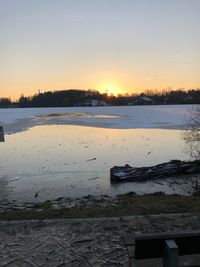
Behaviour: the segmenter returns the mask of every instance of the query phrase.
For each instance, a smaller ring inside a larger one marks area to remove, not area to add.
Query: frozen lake
[[[192,105],[159,105],[157,106],[131,106],[85,107],[54,108],[38,108],[16,109],[0,109],[0,125],[4,125],[6,133],[11,133],[24,130],[32,126],[44,124],[55,124],[57,123],[67,125],[79,125],[109,128],[123,129],[144,128],[163,128],[170,129],[174,128],[179,129],[184,125],[184,116],[192,109]],[[43,116],[51,114],[57,116]],[[64,116],[58,116],[60,114]]]
[[[0,143],[0,199],[6,198],[12,200],[39,201],[63,196],[68,197],[78,197],[90,194],[95,195],[105,194],[112,195],[132,191],[143,194],[147,192],[162,191],[164,187],[166,193],[175,193],[188,194],[190,190],[187,183],[177,190],[172,181],[138,183],[110,184],[109,169],[115,165],[148,166],[175,159],[188,160],[189,156],[185,153],[185,144],[181,137],[185,116],[192,107],[187,105],[172,106],[136,106],[120,107],[56,108],[16,109],[0,109],[0,125],[4,126],[6,143]],[[38,198],[34,197],[38,191]]]

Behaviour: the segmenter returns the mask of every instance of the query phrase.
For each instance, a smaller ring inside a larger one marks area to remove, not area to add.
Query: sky
[[[143,91],[147,89],[156,89],[160,90],[170,87],[174,89],[183,88],[200,88],[200,0],[89,0],[0,0],[0,97],[10,97],[16,100],[21,94],[32,95],[40,91],[56,90],[76,88],[81,89],[96,89],[102,92],[119,93],[134,93]]]

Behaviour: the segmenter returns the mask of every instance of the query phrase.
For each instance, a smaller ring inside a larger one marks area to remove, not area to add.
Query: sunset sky
[[[200,88],[200,0],[0,0],[0,97],[10,97],[16,100],[21,94],[32,95],[39,90],[42,91],[76,88],[83,89],[91,88],[114,93],[132,93],[155,88],[161,90],[168,87],[176,88]]]

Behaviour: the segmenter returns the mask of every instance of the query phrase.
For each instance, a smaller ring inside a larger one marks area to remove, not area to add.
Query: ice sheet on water
[[[38,108],[0,109],[0,125],[9,125],[16,124],[10,128],[10,132],[20,131],[20,124],[23,124],[23,128],[25,129],[36,125],[49,123],[54,124],[58,123],[63,124],[84,125],[105,128],[117,128],[121,129],[142,128],[164,128],[168,129],[175,128],[181,128],[185,122],[184,118],[188,111],[192,109],[192,105],[159,105],[155,106],[119,106],[97,107],[78,107],[56,108]],[[56,116],[49,116],[52,114],[56,114]],[[84,116],[77,115],[79,114],[84,114]],[[66,114],[70,114],[70,116],[65,116]],[[47,121],[46,118],[50,118]]]

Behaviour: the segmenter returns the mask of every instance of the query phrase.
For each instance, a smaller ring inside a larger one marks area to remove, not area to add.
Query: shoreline
[[[152,194],[138,195],[133,192],[112,197],[104,195],[97,197],[89,195],[85,197],[76,199],[60,197],[54,200],[48,200],[36,203],[30,202],[20,202],[14,201],[10,202],[7,200],[0,201],[0,221],[9,220],[21,220],[44,219],[56,219],[79,218],[90,218],[113,217],[141,215],[187,213],[200,214],[200,194],[197,190],[193,195],[189,196],[173,195],[166,195],[160,191]]]

